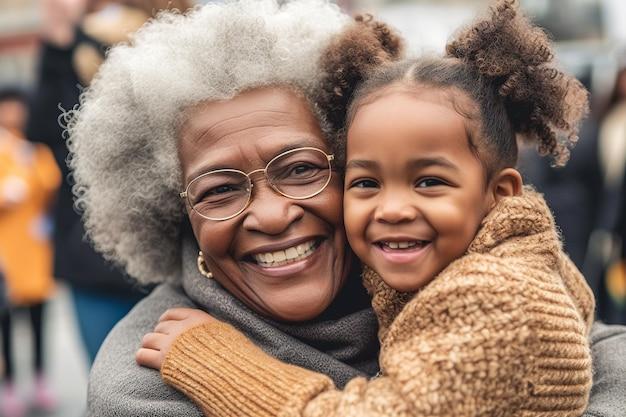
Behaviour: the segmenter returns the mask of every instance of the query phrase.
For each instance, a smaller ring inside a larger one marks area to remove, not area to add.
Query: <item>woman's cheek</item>
[[[228,226],[229,221],[217,222],[206,221],[202,226],[198,243],[206,258],[209,258],[216,262],[228,255],[228,251],[234,238],[235,232],[234,228]]]
[[[324,193],[322,194],[324,198],[322,207],[326,213],[325,217],[330,220],[330,223],[334,225],[343,225],[343,190],[341,186],[338,182],[338,180],[333,180],[327,187]]]

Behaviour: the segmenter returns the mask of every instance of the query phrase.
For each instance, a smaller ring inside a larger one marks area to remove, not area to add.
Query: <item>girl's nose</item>
[[[398,193],[391,193],[387,192],[382,197],[379,202],[374,214],[374,219],[379,222],[388,223],[392,224],[413,221],[417,216],[418,211],[412,202],[409,196]]]

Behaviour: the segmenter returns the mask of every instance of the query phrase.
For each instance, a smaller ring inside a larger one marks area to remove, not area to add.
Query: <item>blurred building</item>
[[[0,0],[0,85],[17,85],[26,87],[31,86],[34,80],[35,68],[35,63],[37,55],[37,34],[39,22],[39,17],[37,13],[37,0]]]

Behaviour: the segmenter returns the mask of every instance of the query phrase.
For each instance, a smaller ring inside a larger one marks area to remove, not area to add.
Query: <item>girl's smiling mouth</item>
[[[376,253],[382,256],[384,260],[391,263],[400,264],[412,263],[420,259],[427,251],[430,247],[432,242],[433,241],[403,238],[401,239],[383,239],[375,241],[372,245],[375,247]]]

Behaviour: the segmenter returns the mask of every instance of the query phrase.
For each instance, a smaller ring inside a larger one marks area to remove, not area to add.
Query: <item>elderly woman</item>
[[[139,31],[130,45],[115,47],[86,95],[70,127],[73,170],[77,181],[78,205],[84,209],[87,229],[97,248],[142,282],[164,282],[120,323],[109,336],[97,358],[89,380],[89,416],[202,416],[201,410],[180,393],[164,384],[156,371],[137,366],[134,356],[142,336],[152,330],[163,312],[171,307],[195,306],[236,327],[261,348],[280,360],[329,375],[339,387],[356,376],[374,376],[378,370],[376,323],[344,236],[341,205],[342,183],[335,166],[328,117],[317,96],[324,74],[318,62],[323,47],[350,21],[336,7],[322,1],[302,0],[279,6],[274,0],[241,1],[209,5],[186,15],[164,15]],[[616,415],[609,386],[620,378],[618,356],[620,330],[597,326],[594,334],[603,341],[593,348],[597,365],[615,367],[613,373],[602,373],[591,401],[598,415]],[[224,403],[233,405],[232,415],[244,415],[247,401],[276,408],[271,398],[258,398],[242,384],[237,390],[223,390]],[[225,361],[237,361],[226,343],[220,355]]]

